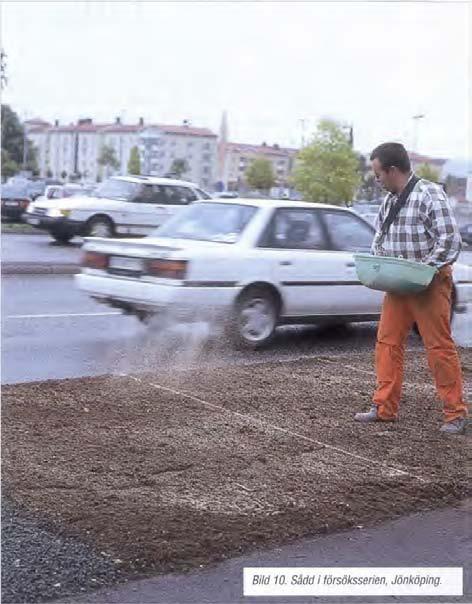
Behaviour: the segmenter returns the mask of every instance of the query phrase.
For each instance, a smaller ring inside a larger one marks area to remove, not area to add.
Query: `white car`
[[[92,195],[76,196],[58,199],[42,199],[30,205],[23,217],[26,222],[37,228],[46,230],[59,242],[67,242],[76,235],[84,236],[111,237],[115,235],[124,235],[141,236],[149,234],[187,204],[199,199],[211,199],[211,196],[190,182],[146,176],[125,176],[111,178],[99,185]]]
[[[187,208],[146,239],[113,241],[101,239],[86,239],[82,273],[75,276],[78,287],[95,299],[132,314],[145,321],[154,317],[154,325],[174,319],[181,321],[208,320],[225,326],[235,341],[250,347],[258,347],[270,341],[278,324],[337,323],[379,320],[383,293],[366,288],[357,279],[353,252],[369,252],[374,233],[373,227],[351,210],[328,205],[278,200],[235,199],[202,201]],[[472,281],[469,267],[455,263],[454,267],[455,295],[455,312],[464,311],[466,302],[472,302]]]

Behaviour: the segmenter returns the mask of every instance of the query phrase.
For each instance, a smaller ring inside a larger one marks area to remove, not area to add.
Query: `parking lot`
[[[441,411],[424,359],[409,351],[401,421],[394,424],[357,425],[351,420],[354,412],[369,405],[375,380],[371,352],[207,369],[69,379],[4,386],[3,396],[3,464],[4,492],[18,507],[34,514],[63,535],[80,539],[116,568],[115,578],[196,567],[260,547],[285,543],[302,536],[327,533],[350,527],[366,526],[407,513],[453,504],[472,494],[466,479],[470,459],[469,434],[452,439],[440,435]],[[467,387],[472,384],[472,352],[460,350]],[[48,593],[57,597],[75,590],[73,577]],[[95,574],[89,588],[111,580]]]

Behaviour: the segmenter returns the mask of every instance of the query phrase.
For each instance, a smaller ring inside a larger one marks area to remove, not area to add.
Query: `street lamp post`
[[[418,122],[425,117],[425,114],[418,114],[413,116],[412,115],[413,123],[413,139],[412,150],[413,152],[417,152],[418,139]]]
[[[305,132],[306,118],[301,118],[298,120],[301,126],[301,148],[304,148],[305,144]]]

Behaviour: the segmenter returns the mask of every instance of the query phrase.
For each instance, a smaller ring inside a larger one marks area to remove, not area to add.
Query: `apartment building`
[[[222,158],[223,164],[220,168],[221,174],[221,180],[224,186],[228,190],[235,190],[244,191],[247,187],[245,175],[248,167],[256,158],[263,158],[267,160],[271,163],[275,180],[275,187],[283,189],[289,187],[289,180],[293,167],[297,149],[283,148],[276,144],[270,145],[263,143],[259,145],[225,142],[224,145],[224,152],[220,152],[220,158]]]
[[[31,120],[27,125],[27,135],[37,149],[40,175],[58,178],[66,178],[77,174],[82,180],[95,182],[110,174],[127,175],[131,149],[135,147],[139,148],[141,163],[141,173],[163,176],[170,173],[174,159],[185,159],[189,170],[181,176],[209,189],[213,187],[216,178],[217,152],[217,135],[207,129],[192,127],[187,121],[182,125],[146,125],[141,118],[138,124],[123,124],[117,117],[114,124],[95,124],[92,119],[80,119],[76,124],[60,125],[57,121],[52,125],[40,120]],[[104,145],[112,148],[118,164],[117,169],[100,166],[99,159]]]
[[[215,182],[217,174],[217,156],[218,146],[217,135],[208,129],[192,127],[187,121],[181,126],[151,125],[144,128],[139,134],[139,146],[142,170],[146,174],[162,176],[172,173],[174,160],[184,160],[188,170],[181,177],[196,183],[202,187],[208,189],[212,188]]]

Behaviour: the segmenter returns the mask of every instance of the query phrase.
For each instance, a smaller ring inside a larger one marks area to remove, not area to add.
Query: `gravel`
[[[30,515],[19,511],[12,501],[3,496],[2,501],[2,585],[1,602],[6,603],[20,603],[43,602],[73,593],[87,592],[102,585],[121,580],[119,565],[110,558],[75,539],[61,536],[60,532],[48,530]]]

